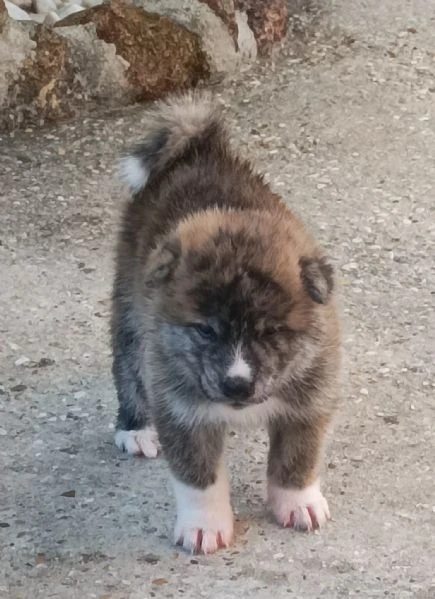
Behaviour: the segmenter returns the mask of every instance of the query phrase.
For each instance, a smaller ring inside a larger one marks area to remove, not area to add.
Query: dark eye
[[[268,338],[270,338],[279,335],[286,335],[286,336],[292,332],[285,326],[283,325],[271,325],[273,326],[266,327],[263,331],[263,337]]]
[[[194,329],[205,339],[211,340],[215,340],[217,337],[217,335],[215,331],[211,326],[203,324],[194,324]]]
[[[280,329],[276,327],[268,327],[263,330],[263,336],[268,337],[270,337],[275,335],[278,333]]]

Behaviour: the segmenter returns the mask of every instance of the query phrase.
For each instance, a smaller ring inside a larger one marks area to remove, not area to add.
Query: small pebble
[[[30,360],[29,358],[25,356],[22,356],[16,360],[15,363],[16,366],[20,366],[25,364],[29,362]]]
[[[16,392],[21,392],[27,389],[27,386],[23,384],[18,384],[11,388],[11,391]]]
[[[74,490],[69,490],[62,493],[61,494],[62,497],[73,498],[77,497],[76,496],[76,491]]]

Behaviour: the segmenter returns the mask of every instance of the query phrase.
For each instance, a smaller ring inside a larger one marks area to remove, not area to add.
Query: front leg
[[[321,451],[328,422],[321,420],[308,424],[293,423],[283,419],[274,422],[269,426],[270,442],[270,449],[268,465],[268,497],[269,505],[279,523],[286,527],[291,527],[297,530],[311,530],[322,527],[330,517],[328,505],[320,490],[318,474]]]
[[[177,519],[175,529],[175,543],[194,553],[214,553],[218,548],[230,546],[233,535],[233,515],[230,503],[229,485],[222,457],[225,429],[221,426],[197,425],[189,429],[184,426],[174,425],[168,418],[157,419],[157,425],[162,446],[170,467],[177,508]]]

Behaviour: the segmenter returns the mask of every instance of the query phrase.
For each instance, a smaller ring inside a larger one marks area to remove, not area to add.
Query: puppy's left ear
[[[148,260],[145,271],[145,279],[146,285],[152,287],[166,282],[170,279],[180,260],[181,254],[181,245],[178,239],[171,237],[158,245],[151,253]]]
[[[305,290],[313,301],[320,304],[326,304],[328,301],[332,292],[334,284],[333,273],[333,268],[324,257],[313,257],[315,258],[302,257],[299,261],[299,265],[301,269],[301,278],[303,286]]]

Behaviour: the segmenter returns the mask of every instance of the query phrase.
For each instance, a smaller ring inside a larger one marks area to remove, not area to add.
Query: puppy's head
[[[239,408],[262,402],[288,382],[300,379],[311,366],[322,347],[327,315],[325,311],[332,291],[332,269],[326,261],[317,255],[314,245],[297,222],[282,223],[280,219],[252,213],[234,213],[208,212],[187,221],[157,247],[148,260],[145,278],[148,295],[151,299],[153,327],[156,333],[156,353],[160,370],[177,386],[184,385],[199,398]]]

